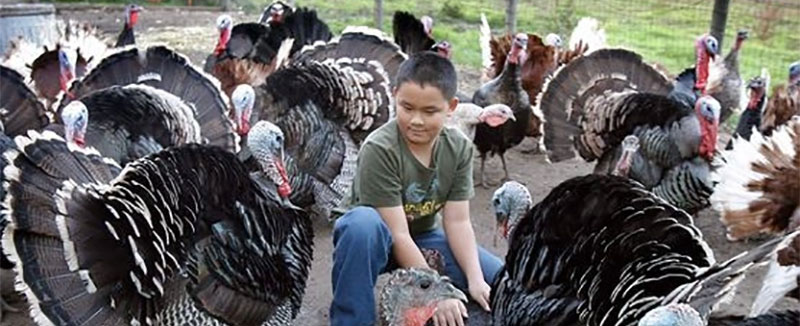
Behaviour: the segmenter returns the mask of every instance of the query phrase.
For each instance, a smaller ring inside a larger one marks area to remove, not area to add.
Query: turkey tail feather
[[[410,55],[415,53],[429,50],[436,43],[425,32],[423,23],[411,14],[407,12],[398,11],[394,13],[392,26],[395,43],[399,45],[403,52]]]
[[[73,269],[69,259],[75,257],[71,247],[62,242],[63,229],[59,218],[66,208],[66,202],[72,195],[71,190],[78,184],[92,184],[108,182],[118,174],[120,168],[114,163],[103,159],[94,151],[80,149],[66,143],[52,132],[39,133],[31,131],[28,137],[16,137],[17,149],[8,151],[3,155],[8,164],[4,170],[6,181],[4,185],[7,194],[4,212],[11,220],[3,235],[3,249],[17,262],[17,287],[31,303],[32,315],[39,324],[61,324],[72,322],[79,324],[111,325],[126,323],[110,310],[106,297],[110,289],[96,287],[84,270]],[[102,248],[110,249],[116,246]]]
[[[48,124],[49,120],[44,105],[39,101],[34,93],[26,84],[23,76],[11,69],[0,65],[0,106],[3,110],[0,114],[5,134],[12,136],[22,134],[31,129],[39,130]]]
[[[622,49],[601,49],[589,55],[581,57],[562,67],[545,85],[536,102],[544,117],[544,142],[549,160],[555,162],[575,157],[575,147],[579,135],[583,130],[582,123],[602,123],[605,121],[593,116],[599,113],[588,111],[595,106],[589,104],[602,96],[606,96],[611,92],[631,91],[659,95],[667,95],[672,87],[666,77],[648,64],[644,63],[638,54]]]
[[[285,20],[281,25],[289,30],[288,37],[292,38],[295,40],[290,52],[293,54],[301,50],[305,45],[309,45],[319,41],[325,42],[330,41],[333,35],[326,23],[319,19],[316,11],[303,7],[296,10],[291,14],[287,16]]]
[[[238,151],[239,138],[234,129],[234,124],[228,117],[229,99],[222,93],[218,80],[204,73],[191,64],[188,58],[164,46],[153,46],[143,50],[132,48],[122,50],[105,58],[81,80],[72,83],[69,90],[78,98],[91,92],[111,86],[141,83],[164,90],[177,96],[194,108],[195,117],[201,128],[202,137],[208,140],[209,145],[218,146],[232,152]],[[65,96],[60,103],[58,113],[68,104],[69,100]]]
[[[492,38],[491,34],[491,30],[485,15],[481,12],[480,39],[479,37],[480,42],[482,63],[483,70],[481,75],[482,79],[482,84],[487,83],[492,78],[489,76],[493,74],[493,67],[491,47],[490,43]]]
[[[361,26],[348,26],[339,37],[335,38],[329,42],[318,42],[313,45],[307,46],[293,56],[296,63],[310,60],[323,61],[327,59],[337,60],[341,58],[362,59],[368,62],[373,61],[380,63],[394,86],[394,78],[401,64],[407,57],[396,44],[379,30]]]
[[[726,225],[729,239],[736,240],[755,235],[762,232],[779,233],[800,222],[800,137],[800,118],[795,118],[786,125],[774,131],[772,136],[765,138],[757,131],[752,134],[750,141],[739,138],[734,139],[734,149],[724,153],[727,163],[715,172],[715,179],[719,180],[711,200],[713,205],[721,214],[721,221]]]

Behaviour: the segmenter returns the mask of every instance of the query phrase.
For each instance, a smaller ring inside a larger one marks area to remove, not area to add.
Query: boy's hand
[[[470,295],[478,304],[480,306],[486,311],[489,312],[491,311],[490,306],[490,295],[491,287],[481,278],[474,283],[470,283],[468,287]]]
[[[449,299],[438,302],[435,314],[432,318],[435,326],[464,326],[463,318],[467,318],[467,310],[463,302],[457,299]]]

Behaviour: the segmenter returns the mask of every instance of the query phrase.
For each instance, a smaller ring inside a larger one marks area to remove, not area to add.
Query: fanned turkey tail
[[[631,51],[620,49],[602,49],[581,57],[562,67],[545,85],[536,102],[544,117],[544,142],[549,160],[556,162],[575,157],[575,147],[583,130],[582,124],[593,121],[599,124],[612,125],[623,121],[605,121],[609,114],[616,115],[618,120],[624,119],[627,113],[602,111],[597,108],[606,106],[590,105],[602,98],[618,93],[646,93],[656,95],[667,95],[672,89],[670,81],[662,74],[642,60],[641,56]],[[584,151],[580,155],[588,159],[589,154]],[[619,141],[627,135],[619,136]],[[614,126],[605,126],[606,130]]]
[[[0,105],[0,116],[4,129],[5,134],[13,136],[21,134],[30,129],[40,129],[49,124],[49,118],[44,106],[37,98],[35,94],[26,84],[23,76],[12,69],[4,66],[0,66]]]
[[[318,42],[311,46],[307,46],[293,56],[294,62],[302,62],[310,60],[323,61],[327,59],[334,59],[346,58],[363,60],[367,62],[372,61],[380,63],[394,86],[394,78],[400,65],[407,57],[395,43],[378,30],[362,26],[348,26],[339,37],[335,38],[329,42]]]
[[[426,34],[423,23],[411,14],[407,12],[399,11],[394,13],[392,25],[394,40],[399,46],[403,52],[410,55],[419,52],[430,50],[435,43],[433,39]]]
[[[145,50],[134,48],[123,50],[105,58],[81,80],[73,82],[69,91],[77,98],[94,91],[116,85],[125,85],[139,83],[164,90],[177,96],[193,107],[196,119],[201,128],[201,135],[212,145],[221,147],[232,152],[238,151],[239,140],[232,121],[228,118],[229,102],[228,97],[223,94],[217,80],[201,71],[191,64],[188,58],[164,46],[152,46]],[[70,102],[65,96],[60,102],[58,113]]]

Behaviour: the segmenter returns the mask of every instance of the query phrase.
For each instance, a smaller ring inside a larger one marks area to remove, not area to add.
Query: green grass
[[[605,30],[610,46],[621,46],[637,51],[648,61],[660,63],[674,74],[693,64],[693,39],[709,30],[713,0],[642,0],[635,2],[619,0],[520,0],[517,30],[544,35],[551,32],[559,33],[566,41],[577,20],[586,15],[597,18]],[[794,17],[800,17],[800,5],[787,5],[779,10],[782,15],[773,21],[769,35],[759,32],[759,14],[769,8],[765,1],[745,0],[732,0],[723,48],[727,53],[738,28],[751,29],[751,38],[744,46],[741,56],[741,71],[744,79],[758,75],[762,67],[768,68],[774,81],[779,82],[785,80],[789,63],[800,59],[800,23]],[[481,12],[485,13],[495,34],[503,33],[505,14],[505,0],[451,0],[443,1],[421,0],[384,0],[384,13],[383,30],[391,33],[391,15],[398,10],[410,11],[418,16],[426,14],[435,18],[434,36],[438,39],[446,39],[454,45],[454,62],[476,68],[480,66],[480,50],[478,40],[478,27]],[[324,20],[338,33],[349,25],[363,25],[374,26],[374,0],[297,0],[298,5],[316,8]],[[246,10],[260,11],[266,1],[260,0],[252,3],[241,3]]]

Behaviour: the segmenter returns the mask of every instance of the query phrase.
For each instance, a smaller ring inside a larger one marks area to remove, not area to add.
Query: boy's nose
[[[424,124],[424,120],[423,120],[421,115],[419,114],[414,114],[411,119],[410,121],[412,125],[418,125],[416,126],[422,125]]]

